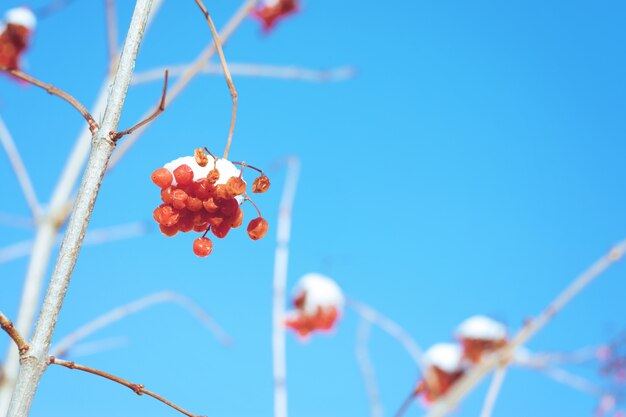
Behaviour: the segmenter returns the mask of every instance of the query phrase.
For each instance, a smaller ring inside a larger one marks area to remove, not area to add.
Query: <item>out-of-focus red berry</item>
[[[169,226],[159,225],[159,230],[160,228],[161,233],[169,237],[173,237],[174,236],[178,233],[179,229],[177,225]]]
[[[179,185],[188,185],[193,182],[194,174],[192,168],[185,164],[181,164],[181,165],[177,167],[174,171],[174,177]]]
[[[268,228],[268,223],[263,217],[259,217],[250,221],[248,225],[247,230],[249,237],[253,240],[258,240],[265,236],[267,232]]]
[[[201,237],[194,240],[193,246],[193,250],[194,254],[200,257],[204,257],[208,256],[211,252],[213,247],[212,242],[209,238],[205,237]]]
[[[262,193],[266,192],[269,188],[270,186],[270,182],[268,177],[263,174],[255,179],[253,183],[252,188],[253,193]]]
[[[242,178],[238,177],[230,177],[227,182],[226,185],[228,189],[232,195],[239,195],[243,194],[246,190],[246,184],[244,180]]]
[[[188,194],[184,191],[181,189],[177,189],[172,192],[172,206],[176,209],[180,210],[186,208],[186,203],[188,199]]]
[[[172,184],[173,179],[173,175],[168,169],[164,168],[159,168],[152,173],[151,178],[154,184],[158,185],[161,189],[168,187]]]
[[[279,20],[291,14],[295,13],[298,9],[298,4],[296,0],[281,0],[271,5],[264,5],[253,11],[253,16],[260,20],[265,32],[269,32],[276,24]]]

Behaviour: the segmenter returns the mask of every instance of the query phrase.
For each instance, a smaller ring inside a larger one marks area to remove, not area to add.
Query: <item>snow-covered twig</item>
[[[27,356],[23,357],[14,392],[11,401],[7,417],[24,417],[28,416],[39,381],[48,364],[47,354],[57,321],[77,259],[104,175],[115,144],[109,137],[109,132],[117,132],[117,127],[134,67],[135,61],[152,4],[152,0],[137,0],[126,39],[110,91],[101,127],[95,132],[90,155],[87,165],[56,265],[47,290]]]
[[[622,258],[626,249],[626,239],[616,245],[606,254],[599,259],[580,275],[563,291],[558,295],[538,317],[528,322],[506,346],[496,353],[486,356],[460,379],[441,400],[437,401],[431,408],[428,417],[440,417],[445,415],[455,408],[460,401],[490,372],[496,367],[510,361],[517,349],[524,344],[542,328],[581,291],[613,264]]]
[[[99,316],[80,327],[63,338],[50,349],[51,354],[57,356],[65,356],[77,343],[100,330],[112,324],[155,305],[165,303],[174,303],[180,306],[197,318],[216,338],[220,343],[227,346],[232,344],[232,339],[207,312],[189,298],[175,292],[169,291],[163,291],[145,296],[131,302],[115,308]]]
[[[279,207],[277,230],[277,244],[275,254],[273,281],[273,310],[272,341],[273,363],[274,397],[274,417],[287,417],[288,412],[287,405],[286,370],[286,333],[285,329],[286,289],[292,214],[300,168],[300,160],[295,157],[289,157],[287,161],[287,173]]]
[[[501,366],[495,371],[484,402],[480,417],[491,417],[494,407],[506,374],[507,370],[507,366]]]
[[[49,363],[65,367],[69,369],[83,371],[109,380],[125,386],[130,389],[138,395],[142,395],[144,394],[153,398],[165,404],[183,414],[189,417],[201,417],[182,408],[174,403],[159,395],[144,388],[144,384],[136,384],[106,372],[93,368],[77,364],[74,362],[59,359],[52,356],[49,359]]]
[[[265,78],[274,78],[292,80],[298,80],[314,82],[330,82],[346,80],[354,77],[357,71],[352,67],[342,67],[326,70],[319,70],[294,66],[263,65],[261,64],[237,63],[229,62],[229,68],[232,75]],[[136,73],[131,81],[131,85],[137,85],[160,80],[165,67]],[[209,62],[201,70],[201,74],[219,75],[223,75],[223,71],[220,65]],[[181,64],[179,65],[168,66],[171,77],[176,77],[182,74],[189,68],[191,64]]]
[[[373,365],[369,354],[368,345],[369,337],[371,330],[371,322],[361,317],[357,332],[356,357],[365,385],[370,407],[370,413],[371,417],[383,417],[383,411],[381,403]]]
[[[41,208],[36,195],[34,188],[27,170],[21,158],[20,154],[6,125],[2,117],[0,115],[0,141],[8,157],[17,179],[33,217],[36,220],[41,216]]]

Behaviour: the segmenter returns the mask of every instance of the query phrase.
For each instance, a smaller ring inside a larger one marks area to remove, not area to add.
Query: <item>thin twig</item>
[[[406,350],[423,374],[424,365],[422,358],[422,350],[415,340],[403,328],[393,321],[371,307],[361,302],[348,298],[345,304],[351,308],[360,316],[383,330],[399,342]]]
[[[383,417],[383,410],[381,405],[379,392],[374,369],[369,353],[368,347],[368,343],[371,330],[371,322],[362,317],[357,330],[357,341],[355,354],[358,362],[365,385],[370,408],[370,413],[371,417]]]
[[[39,80],[16,69],[10,69],[4,66],[0,66],[0,70],[12,75],[13,76],[43,89],[50,94],[58,97],[64,100],[74,107],[86,120],[92,133],[93,133],[99,128],[98,124],[89,112],[79,101],[69,94],[62,90],[50,84],[45,83]]]
[[[294,66],[284,66],[229,62],[229,69],[232,75],[265,78],[275,78],[289,80],[297,80],[313,82],[334,82],[349,79],[354,77],[356,73],[355,67],[342,67],[326,70],[319,70]],[[131,85],[137,85],[152,82],[160,79],[164,68],[163,67],[136,73],[131,81]],[[206,74],[223,76],[223,69],[220,65],[209,62],[202,69],[201,73]],[[191,64],[179,64],[181,65],[168,66],[171,77],[176,77],[187,71]]]
[[[622,258],[626,249],[626,239],[616,245],[606,254],[599,259],[580,275],[563,291],[559,294],[537,318],[528,322],[517,334],[508,345],[496,353],[486,356],[459,380],[454,385],[442,399],[434,403],[427,417],[441,417],[453,410],[457,405],[491,370],[514,357],[514,351],[525,343],[550,321],[550,319],[570,302],[575,296],[613,264]]]
[[[414,389],[405,399],[399,408],[394,415],[394,417],[402,417],[408,409],[409,407],[415,399],[417,395],[417,393]]]
[[[35,221],[31,218],[23,216],[16,215],[9,213],[0,212],[0,224],[4,226],[32,230],[35,225]]]
[[[145,235],[150,230],[148,224],[141,222],[125,224],[101,228],[88,231],[83,242],[84,245],[95,245],[119,240],[132,238]],[[36,242],[30,239],[15,243],[0,249],[0,264],[15,260],[33,253]],[[55,247],[61,246],[62,238],[62,234],[57,233],[53,243]]]
[[[12,322],[0,311],[0,328],[6,332],[11,338],[15,343],[21,355],[25,353],[29,348],[29,346],[21,335],[14,326]]]
[[[277,244],[275,252],[273,279],[273,307],[272,314],[273,318],[272,333],[273,377],[274,385],[274,417],[287,417],[288,412],[287,405],[288,396],[286,382],[286,333],[285,329],[286,287],[288,269],[289,247],[293,207],[296,193],[300,168],[300,161],[296,157],[292,157],[287,160],[287,172],[285,184],[281,196],[277,225]]]
[[[0,142],[5,150],[23,193],[27,203],[31,210],[34,219],[38,219],[41,214],[41,208],[36,195],[34,188],[27,170],[23,162],[10,132],[0,115]]]
[[[112,324],[157,304],[166,303],[173,303],[177,304],[193,315],[206,327],[212,332],[219,342],[226,346],[231,345],[232,341],[231,337],[224,331],[208,313],[189,298],[180,294],[170,291],[163,291],[142,297],[131,302],[115,308],[99,316],[80,327],[63,338],[50,349],[51,354],[57,356],[62,356],[66,355],[68,351],[80,341],[102,329]]]
[[[192,66],[185,71],[177,81],[170,89],[166,102],[168,106],[189,84],[202,69],[216,51],[215,47],[212,43],[200,53]],[[243,3],[220,32],[220,39],[223,46],[239,26],[247,17],[259,0],[244,0]],[[119,161],[136,141],[140,138],[142,134],[149,125],[147,125],[137,130],[134,135],[128,138],[119,145],[109,164],[109,169],[115,167]],[[147,112],[146,117],[154,111],[152,109]],[[152,108],[157,108],[158,104]]]
[[[113,73],[117,65],[119,49],[117,39],[117,24],[115,0],[105,0],[106,29],[107,33],[107,45],[109,68],[109,73]]]
[[[507,371],[507,367],[506,366],[501,366],[495,371],[490,385],[484,402],[480,417],[491,417],[493,410]]]
[[[122,385],[130,389],[138,395],[147,395],[165,404],[183,414],[189,417],[201,417],[178,406],[172,402],[157,394],[145,389],[143,384],[137,384],[100,370],[74,363],[75,362],[58,359],[53,356],[49,357],[49,363],[65,367],[69,369],[83,371],[112,381]]]
[[[102,124],[94,138],[91,151],[62,246],[44,298],[28,354],[23,359],[7,415],[7,417],[27,417],[39,382],[48,365],[48,350],[82,244],[102,181],[115,144],[108,136],[110,131],[116,131],[132,74],[136,58],[152,5],[152,0],[137,0],[131,20],[118,67],[109,93],[107,105]]]
[[[223,51],[221,44],[220,36],[217,31],[209,13],[202,0],[194,0],[204,15],[212,34],[215,46],[217,50],[224,75],[231,95],[232,103],[232,111],[231,122],[227,142],[224,153],[223,158],[227,159],[233,136],[236,119],[238,96],[238,94],[233,82]]]
[[[136,130],[149,123],[165,111],[165,102],[167,93],[167,89],[169,74],[168,76],[169,72],[166,68],[165,72],[164,81],[160,103],[157,109],[149,116],[143,120],[126,130],[111,134],[111,138],[114,142],[118,140],[124,136],[132,133]]]

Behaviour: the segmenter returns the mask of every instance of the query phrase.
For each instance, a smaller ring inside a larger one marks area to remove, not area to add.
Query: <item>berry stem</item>
[[[231,163],[235,165],[239,165],[243,167],[247,167],[252,169],[255,170],[263,175],[265,175],[264,174],[263,170],[260,169],[250,165],[244,162],[235,162],[231,161]],[[243,168],[242,169],[243,171]]]
[[[244,193],[244,197],[245,197],[244,201],[248,201],[253,205],[257,212],[259,217],[262,217],[261,213],[257,206],[253,201],[254,200],[250,199],[247,193]]]

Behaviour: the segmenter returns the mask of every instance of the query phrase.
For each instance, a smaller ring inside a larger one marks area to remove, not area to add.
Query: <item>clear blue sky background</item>
[[[450,339],[453,328],[470,314],[489,314],[518,329],[524,319],[539,312],[569,281],[626,234],[626,82],[626,6],[620,1],[339,1],[306,0],[299,15],[281,24],[271,36],[263,36],[255,21],[246,20],[225,51],[230,61],[326,68],[352,64],[359,70],[355,80],[325,84],[235,77],[241,103],[231,158],[267,167],[286,155],[299,155],[303,171],[295,206],[289,277],[290,288],[304,272],[318,271],[335,277],[350,296],[370,304],[405,327],[423,347]],[[144,237],[83,249],[57,329],[57,338],[104,311],[151,292],[170,289],[189,295],[211,312],[236,341],[232,348],[222,348],[199,324],[174,306],[160,306],[108,328],[89,340],[127,335],[128,347],[76,359],[143,384],[195,412],[212,416],[272,416],[271,287],[277,208],[285,172],[274,169],[272,191],[256,199],[272,226],[266,239],[251,243],[242,229],[217,242],[210,258],[198,259],[191,252],[192,235],[168,239],[153,231]],[[155,168],[202,145],[221,152],[230,116],[230,98],[221,77],[199,77],[155,124],[104,182],[90,228],[143,220],[152,224],[151,214],[160,197],[148,177]],[[357,319],[349,310],[334,335],[316,337],[304,344],[288,335],[289,410],[293,417],[361,417],[369,414],[366,396],[354,355]],[[102,2],[83,0],[41,23],[27,58],[29,72],[71,92],[88,106],[93,102],[106,67]],[[0,78],[0,112],[16,139],[41,200],[47,201],[81,126],[81,118],[67,105],[35,88],[27,88]],[[534,351],[567,351],[607,341],[626,326],[626,265],[620,264],[597,281],[528,345]],[[168,407],[103,380],[64,369],[52,369],[45,375],[33,408],[32,417],[117,416],[176,416]],[[507,377],[494,416],[591,416],[597,400],[531,372],[515,368]],[[192,2],[168,0],[146,38],[137,63],[138,70],[191,61],[209,39],[209,31]],[[392,415],[416,381],[416,368],[401,347],[384,333],[375,330],[370,345],[386,417]],[[0,265],[0,306],[8,315],[15,315],[27,258]],[[0,211],[22,215],[29,213],[5,156],[0,154]],[[130,126],[159,95],[159,82],[131,89],[120,125]],[[457,410],[458,417],[477,416],[486,388],[485,383]],[[207,2],[219,26],[237,8],[238,1]],[[2,227],[0,246],[32,237],[31,231]],[[120,40],[126,29],[133,2],[119,2]],[[601,384],[593,366],[571,369]],[[416,405],[406,415],[419,416],[424,412]],[[22,2],[4,1],[0,11]]]

